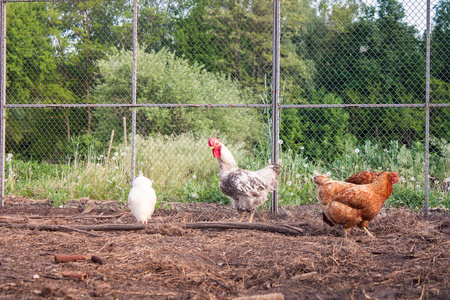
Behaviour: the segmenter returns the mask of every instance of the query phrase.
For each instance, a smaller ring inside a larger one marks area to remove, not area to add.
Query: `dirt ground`
[[[87,224],[132,224],[136,221],[126,208],[115,202],[99,202],[83,199],[60,208],[51,207],[46,202],[18,197],[8,197],[0,211],[0,299],[41,299],[45,297],[56,299],[232,299],[236,297],[280,293],[287,299],[450,299],[450,213],[440,210],[432,210],[428,216],[422,216],[405,209],[383,209],[367,228],[377,237],[372,239],[359,229],[351,229],[348,240],[344,238],[341,226],[330,227],[322,223],[320,206],[298,206],[281,207],[278,215],[262,210],[256,213],[254,221],[258,223],[285,224],[303,229],[304,233],[298,236],[254,230],[211,230],[187,229],[182,225],[188,222],[238,222],[238,214],[227,205],[167,203],[155,211],[148,229],[131,231],[74,231],[68,232],[32,230],[24,228],[11,228],[11,224],[51,224],[64,225]],[[55,263],[55,254],[74,254],[86,256],[86,261]],[[73,279],[69,273],[82,272],[84,279]]]

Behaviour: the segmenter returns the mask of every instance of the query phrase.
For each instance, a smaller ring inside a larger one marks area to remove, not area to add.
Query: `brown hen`
[[[321,175],[314,177],[314,181],[317,185],[318,191],[318,198],[324,207],[323,210],[326,217],[331,223],[343,226],[345,235],[347,238],[347,229],[356,226],[362,228],[369,236],[374,237],[366,228],[369,222],[377,215],[385,201],[389,198],[393,190],[393,184],[399,181],[398,172],[386,172],[384,171],[379,173],[371,183],[358,185],[352,183],[333,180],[325,176]],[[364,177],[369,179],[369,176]]]

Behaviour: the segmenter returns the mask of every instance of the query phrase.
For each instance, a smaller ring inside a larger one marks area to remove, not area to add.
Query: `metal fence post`
[[[0,189],[1,207],[5,206],[4,205],[4,200],[5,158],[5,127],[6,123],[5,121],[6,90],[6,3],[8,2],[2,0],[0,4],[1,8],[0,9]]]
[[[278,163],[279,149],[279,112],[278,108],[279,102],[279,88],[280,66],[280,0],[274,0],[273,21],[273,58],[272,81],[273,79],[272,88],[272,163]],[[272,193],[271,208],[271,213],[278,213],[278,185]]]
[[[426,112],[425,145],[425,180],[424,184],[425,198],[425,205],[424,209],[426,216],[428,214],[429,190],[429,141],[430,119],[430,42],[430,20],[431,16],[430,9],[430,0],[427,0],[426,33],[426,100]]]
[[[137,0],[133,0],[133,68],[132,73],[133,71],[132,78],[132,104],[136,105],[137,89],[137,24],[137,20],[138,16],[137,11]],[[134,106],[132,108],[132,129],[131,152],[131,182],[133,182],[135,175],[136,153],[136,107]]]

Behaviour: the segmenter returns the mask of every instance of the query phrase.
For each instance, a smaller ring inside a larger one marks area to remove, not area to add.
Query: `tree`
[[[377,10],[366,9],[366,14],[357,21],[351,24],[347,30],[338,36],[328,57],[324,56],[319,68],[320,72],[316,82],[320,86],[342,97],[345,103],[424,103],[425,79],[425,60],[419,48],[420,43],[416,36],[415,28],[402,21],[405,15],[401,4],[394,0],[379,0]],[[390,139],[396,139],[410,144],[412,140],[423,137],[422,118],[418,118],[418,110],[410,109],[402,109],[401,114],[394,114],[392,109],[357,110],[350,109],[352,123],[349,128],[356,128],[354,134],[362,140],[375,136],[379,138],[389,135]],[[376,142],[389,142],[383,139]],[[377,19],[375,13],[379,14]]]
[[[438,5],[435,6],[436,14],[434,18],[435,24],[434,28],[431,34],[431,75],[450,84],[450,49],[449,45],[450,35],[450,2],[447,0],[441,0]]]
[[[177,30],[175,37],[176,50],[183,54],[188,59],[199,62],[209,70],[215,72],[223,72],[230,75],[239,82],[245,86],[255,87],[263,84],[265,75],[270,69],[272,42],[272,7],[267,0],[246,1],[226,0],[204,0],[198,2],[187,18],[181,20],[177,25]]]
[[[55,13],[58,17],[56,22],[62,33],[56,37],[58,53],[60,57],[59,71],[64,77],[72,93],[77,96],[77,103],[92,103],[91,92],[98,74],[97,62],[106,56],[108,52],[115,48],[132,48],[132,39],[123,39],[132,35],[126,33],[131,31],[131,9],[126,0],[97,0],[95,1],[73,2],[58,2]],[[85,116],[86,132],[91,133],[91,108],[87,107],[86,112],[77,118]]]
[[[67,89],[63,79],[58,72],[58,60],[55,54],[52,37],[57,36],[61,33],[53,24],[54,16],[44,3],[25,3],[18,5],[12,5],[8,6],[7,31],[8,40],[7,51],[7,88],[8,102],[17,104],[42,103],[62,103],[66,101],[73,101],[75,97],[71,91]],[[39,112],[39,116],[35,111],[19,108],[8,110],[6,133],[6,142],[7,152],[18,148],[26,157],[40,159],[56,151],[56,144],[61,140],[67,140],[70,134],[65,124],[68,112],[60,109],[44,109]],[[48,127],[53,129],[47,132],[43,129]]]

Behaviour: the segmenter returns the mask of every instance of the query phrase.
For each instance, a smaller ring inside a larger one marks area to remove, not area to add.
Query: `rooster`
[[[318,198],[324,207],[324,213],[327,219],[334,224],[343,225],[345,237],[347,237],[347,229],[356,226],[362,228],[370,237],[374,237],[366,228],[369,222],[377,215],[385,201],[389,198],[393,190],[393,185],[399,181],[398,173],[397,172],[380,172],[376,178],[371,183],[358,185],[352,183],[332,180],[325,176],[321,175],[314,177],[314,181],[317,185],[318,193]]]
[[[239,168],[232,154],[221,141],[214,137],[209,139],[208,144],[212,151],[214,157],[218,160],[220,172],[219,171],[220,182],[219,186],[223,194],[232,198],[233,208],[236,208],[241,217],[239,223],[244,218],[247,211],[250,215],[248,221],[251,224],[256,209],[266,201],[268,193],[274,190],[276,187],[281,168],[279,164],[271,164],[260,170],[256,171],[245,170]]]
[[[134,179],[131,189],[128,196],[128,205],[133,215],[139,223],[147,224],[148,219],[150,219],[154,211],[157,198],[154,189],[152,188],[152,184],[151,180],[142,175],[142,170],[138,177]]]

